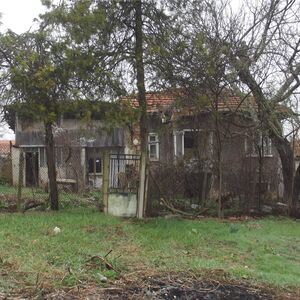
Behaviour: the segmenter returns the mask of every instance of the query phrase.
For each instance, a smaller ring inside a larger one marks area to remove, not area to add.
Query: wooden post
[[[13,179],[13,159],[12,148],[13,144],[12,146],[12,141],[8,142],[10,143],[10,153],[9,155],[10,159],[9,168],[10,172],[9,177],[9,182],[13,185],[14,180]]]
[[[145,182],[146,180],[145,185],[145,190],[143,211],[143,216],[147,215],[146,214],[146,211],[148,203],[148,193],[149,179],[149,175],[150,169],[149,171],[150,166],[149,163],[148,158],[147,156],[146,165],[146,169]]]
[[[146,170],[148,147],[148,127],[147,106],[145,84],[145,76],[143,56],[144,56],[143,51],[143,15],[142,0],[134,0],[135,20],[134,28],[135,38],[135,54],[134,58],[136,73],[136,81],[137,85],[138,95],[137,99],[139,104],[140,114],[139,122],[140,134],[141,144],[140,142],[141,152],[141,160],[140,165],[139,184],[138,198],[137,213],[137,217],[141,219],[143,218],[144,208],[145,187],[147,178],[146,177]]]
[[[48,176],[49,196],[50,202],[50,206],[51,210],[59,210],[59,197],[57,184],[57,180],[56,159],[56,155],[54,138],[53,131],[53,122],[51,121],[46,121],[44,127],[45,125],[45,138],[46,154],[47,160]]]
[[[81,169],[83,170],[82,173],[82,184],[81,189],[84,188],[84,187],[86,183],[86,150],[85,148],[81,148],[80,156],[81,164]]]
[[[23,181],[23,175],[24,159],[23,152],[20,147],[19,150],[19,170],[18,183],[17,200],[17,209],[20,213],[21,211],[21,202]]]
[[[103,160],[103,175],[102,192],[104,209],[104,213],[108,213],[108,205],[109,187],[109,168],[110,170],[109,161],[109,151],[105,150],[107,151],[104,151]]]
[[[147,152],[143,151],[142,151],[141,153],[140,170],[140,174],[139,178],[140,178],[138,194],[137,216],[138,219],[143,219],[144,215],[145,194],[146,172],[147,154]]]

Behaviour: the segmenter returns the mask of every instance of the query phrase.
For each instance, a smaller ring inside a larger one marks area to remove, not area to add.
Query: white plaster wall
[[[80,157],[81,163],[81,167],[83,171],[83,183],[82,181],[83,187],[86,185],[86,149],[84,148],[81,149]]]
[[[108,214],[121,217],[136,217],[137,211],[137,198],[136,194],[126,194],[110,193],[108,199]]]
[[[39,179],[40,185],[45,186],[48,182],[48,168],[46,167],[39,167]],[[66,170],[67,169],[63,168],[56,167],[57,177],[59,179],[67,179],[66,176]]]
[[[19,173],[20,167],[19,169],[20,158],[20,154],[22,154],[24,159],[23,162],[23,186],[27,185],[26,184],[25,166],[26,165],[25,158],[25,154],[21,150],[20,148],[12,147],[11,153],[12,155],[12,173],[13,185],[17,186],[19,182]]]
[[[48,182],[48,168],[46,167],[40,167],[39,170],[39,181],[41,186],[45,186]]]
[[[89,184],[95,188],[97,188],[101,189],[102,187],[103,180],[102,175],[96,175],[96,176],[92,174],[89,174]]]

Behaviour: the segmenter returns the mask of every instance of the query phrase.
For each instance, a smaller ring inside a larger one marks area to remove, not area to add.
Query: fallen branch
[[[198,212],[195,214],[185,212],[174,207],[167,199],[167,198],[162,192],[159,185],[154,178],[150,170],[149,172],[150,176],[154,183],[158,189],[159,192],[162,197],[160,199],[164,206],[172,212],[175,213],[185,216],[194,218],[204,213],[209,209],[207,208],[205,208],[199,212]]]
[[[112,249],[103,257],[106,258],[113,250]]]
[[[112,252],[112,250],[109,252],[107,253],[105,257],[104,257],[97,255],[93,256],[85,262],[87,263],[95,260],[96,259],[100,260],[103,265],[109,270],[111,270],[115,271],[118,275],[120,272],[114,268],[112,264],[108,262],[105,258],[110,252]]]
[[[23,212],[24,212],[31,209],[43,206],[45,203],[43,202],[28,202],[30,203],[25,203],[25,208],[24,206]]]

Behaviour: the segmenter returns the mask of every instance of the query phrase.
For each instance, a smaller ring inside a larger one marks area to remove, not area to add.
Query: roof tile
[[[178,92],[146,92],[147,112],[152,113],[159,112],[173,106],[175,106],[176,100],[180,101],[180,96]],[[241,109],[245,110],[247,108],[256,106],[253,97],[249,97],[242,99],[236,96],[227,95],[222,98],[218,101],[218,110],[237,110]],[[139,107],[139,104],[136,95],[128,97],[124,98],[130,101],[133,107]],[[214,108],[212,101],[211,105],[206,106],[203,110],[210,110]]]

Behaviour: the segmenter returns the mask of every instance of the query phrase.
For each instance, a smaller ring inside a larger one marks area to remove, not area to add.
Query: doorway
[[[39,167],[38,161],[39,163],[38,156],[38,152],[36,151],[32,152],[26,152],[25,155],[25,168],[26,180],[25,182],[27,187],[36,186],[38,186],[39,171]]]

